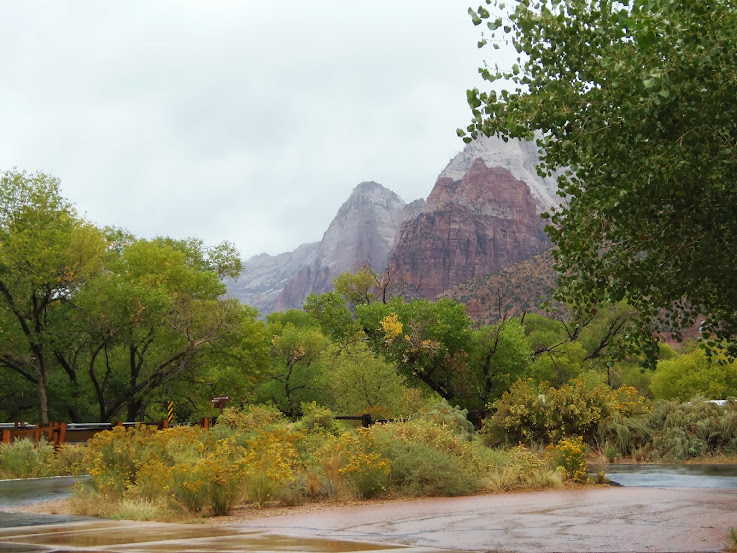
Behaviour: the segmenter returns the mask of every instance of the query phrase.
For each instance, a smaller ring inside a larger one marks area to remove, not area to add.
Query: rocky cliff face
[[[537,174],[536,166],[539,162],[539,153],[535,142],[511,139],[507,143],[496,137],[488,137],[482,136],[465,146],[464,150],[454,157],[440,174],[438,179],[449,179],[453,181],[460,181],[479,157],[490,167],[502,167],[507,169],[518,179],[526,183],[535,202],[538,213],[560,204],[561,200],[557,195],[557,182],[555,177],[542,178]]]
[[[405,204],[396,194],[377,183],[371,181],[362,183],[355,187],[350,197],[341,207],[325,233],[313,261],[302,268],[288,281],[274,305],[277,311],[301,307],[306,297],[312,293],[321,293],[332,290],[332,280],[342,272],[356,269],[367,264],[378,273],[383,271],[393,247]]]
[[[389,270],[396,274],[401,274],[419,289],[420,295],[432,299],[448,288],[477,276],[493,273],[542,251],[550,245],[538,213],[539,209],[529,186],[504,167],[489,167],[480,156],[471,165],[461,179],[453,179],[454,171],[444,170],[428,198],[424,212],[402,224],[399,237],[389,263]]]
[[[332,290],[332,278],[347,270],[354,270],[368,262],[375,271],[383,272],[386,267],[409,279],[410,289],[420,285],[420,294],[431,298],[449,287],[472,278],[492,273],[542,251],[549,243],[537,214],[560,203],[554,178],[541,179],[537,174],[538,152],[534,142],[481,137],[453,158],[441,173],[427,201],[418,200],[406,205],[397,195],[375,182],[365,182],[358,185],[341,208],[320,242],[301,246],[292,252],[273,256],[263,254],[245,261],[245,272],[236,280],[226,282],[229,295],[258,308],[263,313],[301,307],[307,295]]]
[[[273,256],[265,253],[252,257],[244,262],[244,271],[235,279],[225,279],[226,291],[227,296],[238,299],[241,303],[257,307],[262,315],[275,311],[276,303],[284,288],[297,272],[309,265],[314,261],[320,242],[315,242],[301,245],[293,251],[280,254]]]

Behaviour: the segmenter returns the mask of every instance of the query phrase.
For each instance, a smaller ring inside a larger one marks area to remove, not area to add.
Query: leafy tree
[[[354,273],[348,271],[342,273],[334,279],[334,286],[337,293],[344,297],[347,302],[352,306],[371,303],[376,300],[376,291],[381,285],[381,276],[367,266],[361,268]]]
[[[261,400],[273,402],[284,413],[291,418],[301,415],[301,404],[323,398],[325,385],[322,381],[324,354],[329,342],[315,325],[298,327],[291,322],[281,324],[272,318],[267,332],[272,335],[270,352],[271,360],[271,369],[268,379],[261,388]]]
[[[608,385],[612,388],[621,386],[620,370],[623,365],[632,361],[639,362],[640,358],[633,355],[625,345],[625,338],[633,329],[632,321],[634,313],[631,307],[622,302],[616,304],[592,309],[586,316],[578,317],[566,315],[566,310],[553,312],[550,318],[534,314],[527,315],[524,320],[524,325],[535,360],[531,375],[539,381],[545,380],[555,385],[560,385],[588,370],[593,370],[604,375]]]
[[[482,408],[490,402],[500,397],[516,381],[528,372],[532,363],[532,357],[522,325],[515,318],[501,321],[495,325],[484,327],[473,331],[468,363],[469,368],[468,388],[466,394],[468,398],[464,406],[475,408]]]
[[[341,343],[346,343],[352,340],[360,329],[356,323],[354,315],[348,307],[344,296],[337,292],[329,292],[318,295],[313,293],[305,300],[303,310],[312,316],[324,334],[332,340]]]
[[[408,377],[411,384],[421,383],[447,401],[455,400],[459,395],[458,389],[465,384],[467,369],[466,358],[468,354],[471,336],[468,317],[463,306],[452,301],[443,299],[433,302],[422,298],[405,302],[399,298],[395,298],[387,304],[377,303],[356,306],[357,319],[367,335],[374,351],[395,363],[400,373]]]
[[[701,350],[697,350],[668,360],[660,361],[652,377],[650,387],[656,399],[676,399],[682,401],[687,401],[698,395],[711,399],[725,399],[729,397],[737,397],[737,364],[730,362],[717,363],[715,359],[709,357]]]
[[[226,345],[209,354],[198,379],[188,390],[189,396],[196,394],[198,398],[192,403],[199,418],[208,411],[202,407],[203,403],[209,406],[211,396],[226,395],[230,397],[231,405],[244,405],[255,400],[257,388],[261,381],[268,376],[270,336],[268,336],[266,324],[258,318],[258,310],[248,306],[241,306],[240,321],[239,328],[234,340],[230,340]]]
[[[583,311],[603,303],[625,300],[638,311],[638,333],[632,333],[633,343],[645,347],[651,364],[657,351],[650,326],[655,318],[677,335],[705,315],[704,337],[731,338],[737,333],[737,201],[734,185],[737,180],[737,39],[737,6],[733,0],[520,0],[506,16],[502,0],[485,0],[485,5],[470,11],[475,24],[486,22],[491,34],[479,44],[496,44],[501,35],[510,39],[520,56],[511,68],[479,70],[491,84],[503,78],[512,83],[511,90],[481,92],[476,89],[467,92],[473,115],[466,142],[481,134],[531,138],[535,135],[542,150],[541,174],[560,172],[559,186],[568,203],[553,212],[548,232],[557,246],[556,267],[560,273],[559,294]]]
[[[176,240],[165,238],[139,240],[119,229],[100,230],[77,216],[73,207],[61,196],[58,179],[39,173],[5,172],[0,189],[0,381],[15,392],[15,399],[5,402],[8,417],[35,415],[47,423],[50,414],[75,421],[92,418],[109,420],[123,409],[128,419],[133,421],[149,403],[183,379],[199,383],[216,380],[221,367],[213,367],[212,361],[225,351],[246,347],[255,362],[259,351],[242,334],[256,314],[233,300],[220,300],[225,288],[219,277],[237,274],[241,263],[228,243],[207,249],[198,239]],[[38,389],[37,414],[28,410],[27,388],[22,379]],[[243,362],[235,369],[244,379],[253,366]]]
[[[68,370],[69,365],[63,357],[63,329],[68,316],[74,308],[73,300],[78,291],[97,274],[101,266],[105,243],[102,232],[79,217],[72,206],[62,198],[58,179],[42,173],[29,174],[10,170],[0,176],[0,319],[4,325],[0,337],[0,367],[13,371],[37,386],[39,415],[42,423],[49,422],[49,376],[61,364],[73,384],[77,383],[76,372]]]
[[[290,324],[295,327],[299,328],[310,327],[316,327],[320,325],[311,314],[302,310],[295,309],[291,309],[284,312],[276,312],[272,313],[267,316],[267,321],[269,325],[269,331],[273,334],[279,334],[283,328]]]
[[[116,250],[96,279],[81,291],[78,298],[78,308],[71,319],[77,324],[73,331],[82,339],[79,345],[86,348],[87,356],[70,355],[69,359],[83,359],[99,410],[99,420],[109,420],[124,408],[127,420],[136,420],[162,388],[167,388],[180,377],[194,378],[198,370],[209,363],[209,358],[240,340],[243,317],[246,313],[237,301],[219,299],[224,290],[217,263],[223,263],[233,271],[239,267],[238,259],[230,260],[219,254],[216,262],[212,261],[198,240],[175,241],[164,237],[152,240],[129,240]]]
[[[369,413],[376,418],[408,415],[416,411],[422,400],[421,396],[405,385],[405,379],[398,374],[395,366],[374,355],[364,342],[355,342],[346,347],[332,347],[328,353],[328,362],[331,368],[326,384],[331,396],[329,402],[331,409],[337,413],[347,415],[361,415]]]

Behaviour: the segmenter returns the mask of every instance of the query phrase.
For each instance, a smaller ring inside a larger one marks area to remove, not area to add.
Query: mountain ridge
[[[263,254],[246,260],[244,272],[237,278],[226,281],[227,295],[259,308],[262,315],[291,308],[300,308],[308,294],[332,291],[332,279],[343,271],[353,271],[368,263],[374,271],[398,270],[411,275],[419,282],[419,293],[426,297],[435,297],[446,289],[469,279],[493,272],[537,253],[549,245],[538,214],[560,204],[555,178],[541,178],[535,170],[539,157],[536,143],[513,139],[507,142],[495,137],[482,137],[469,144],[446,164],[427,198],[406,203],[389,189],[373,181],[365,181],[355,186],[319,242],[304,244],[292,251],[274,256]],[[411,228],[414,233],[413,246],[407,244]]]

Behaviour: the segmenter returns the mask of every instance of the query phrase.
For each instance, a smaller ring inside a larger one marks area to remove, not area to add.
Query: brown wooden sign
[[[221,413],[223,409],[230,400],[229,396],[215,396],[210,400],[214,407],[220,409]]]

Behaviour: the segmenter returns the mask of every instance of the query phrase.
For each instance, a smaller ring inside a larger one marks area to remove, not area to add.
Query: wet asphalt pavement
[[[100,520],[56,515],[31,515],[9,512],[0,512],[0,552],[19,553],[97,551],[137,553],[173,551],[205,553],[248,551],[283,552],[401,551],[405,553],[456,551],[539,553],[565,552],[721,552],[728,543],[729,527],[737,527],[737,465],[701,466],[690,465],[606,465],[610,478],[626,486],[432,499],[360,506],[249,521],[229,526],[213,527]],[[44,479],[32,481],[0,482],[0,511],[10,511],[21,504],[65,497],[72,482],[59,479]]]
[[[642,552],[685,553],[722,551],[728,543],[729,527],[737,527],[737,489],[681,489],[608,487],[603,488],[505,494],[457,498],[430,499],[414,502],[352,508],[307,515],[297,515],[246,522],[239,525],[244,528],[297,536],[331,536],[338,539],[351,539],[459,550],[530,553],[575,552]]]

